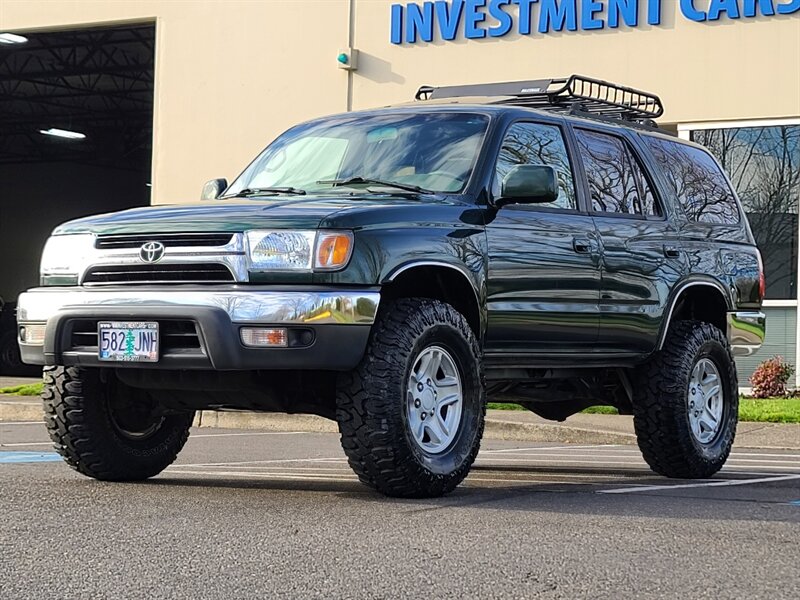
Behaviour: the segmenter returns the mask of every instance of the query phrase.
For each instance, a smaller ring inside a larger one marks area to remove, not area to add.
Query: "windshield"
[[[335,190],[350,192],[357,187],[379,187],[383,184],[397,183],[409,189],[419,188],[433,192],[454,193],[462,191],[469,179],[488,124],[488,117],[464,113],[417,113],[413,114],[386,114],[367,116],[346,116],[318,121],[293,128],[274,141],[232,184],[224,196],[231,196],[244,192],[279,188],[301,190],[310,193]]]

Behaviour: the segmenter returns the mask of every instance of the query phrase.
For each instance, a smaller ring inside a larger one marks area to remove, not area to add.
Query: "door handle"
[[[586,254],[591,252],[592,246],[590,240],[583,238],[573,238],[573,249],[578,253]]]
[[[664,245],[663,250],[664,256],[668,258],[680,258],[680,250],[678,247],[670,245]]]

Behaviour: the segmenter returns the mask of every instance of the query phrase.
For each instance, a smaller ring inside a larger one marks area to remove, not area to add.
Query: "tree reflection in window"
[[[587,175],[593,210],[599,212],[638,215],[658,215],[656,203],[650,186],[637,160],[631,153],[622,139],[610,135],[578,129],[576,133],[580,152]]]
[[[712,157],[704,150],[682,143],[650,136],[645,136],[646,141],[663,170],[667,180],[675,193],[688,218],[693,221],[714,224],[734,224],[739,222],[739,212],[734,197],[722,171]]]
[[[767,284],[767,299],[797,299],[798,205],[800,197],[800,125],[783,126],[713,129],[692,131],[692,139],[708,148],[718,159],[728,174],[741,200],[764,260]]]
[[[494,197],[500,197],[502,180],[514,166],[528,164],[539,164],[551,166],[556,170],[559,182],[559,197],[551,203],[536,204],[539,206],[567,209],[576,209],[576,204],[573,174],[561,129],[557,126],[529,123],[516,123],[509,128],[504,139],[497,162],[492,191]]]

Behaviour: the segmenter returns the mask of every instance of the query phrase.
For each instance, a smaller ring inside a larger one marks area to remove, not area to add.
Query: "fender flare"
[[[684,291],[692,287],[700,286],[712,288],[721,293],[726,305],[727,309],[730,310],[732,305],[729,295],[725,288],[719,281],[710,279],[694,279],[680,282],[673,289],[669,307],[665,312],[665,317],[663,320],[655,351],[660,351],[663,347],[672,318],[674,310],[681,295]]]

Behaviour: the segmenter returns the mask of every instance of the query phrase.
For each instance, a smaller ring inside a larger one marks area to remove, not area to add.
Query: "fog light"
[[[241,329],[240,334],[242,342],[245,346],[254,347],[286,347],[288,344],[287,330],[283,328],[262,328],[246,327]]]
[[[44,324],[30,324],[19,327],[19,338],[22,343],[34,345],[43,345],[45,337],[46,325]]]

